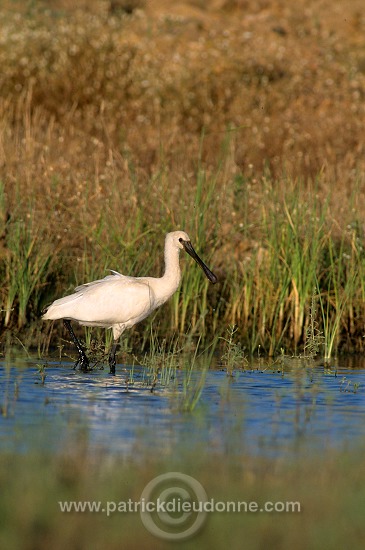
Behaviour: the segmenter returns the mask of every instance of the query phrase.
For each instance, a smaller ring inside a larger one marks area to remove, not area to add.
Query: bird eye
[[[181,238],[179,238],[179,242],[182,243],[183,241],[183,239]]]

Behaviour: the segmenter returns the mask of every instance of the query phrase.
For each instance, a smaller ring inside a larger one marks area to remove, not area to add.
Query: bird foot
[[[78,367],[80,371],[86,372],[90,370],[89,365],[89,361],[85,354],[84,356],[79,357],[74,366],[74,370],[75,369]]]

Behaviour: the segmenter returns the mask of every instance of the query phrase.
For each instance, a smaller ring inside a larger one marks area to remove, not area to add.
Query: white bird
[[[102,279],[90,282],[77,287],[73,293],[55,301],[47,308],[43,320],[55,320],[62,319],[72,338],[78,350],[79,356],[75,366],[79,365],[82,370],[87,370],[89,366],[89,361],[83,348],[73,331],[70,321],[76,321],[81,325],[111,328],[113,332],[113,345],[110,352],[109,359],[110,373],[114,374],[116,361],[115,356],[119,338],[126,329],[130,328],[148,316],[157,308],[167,301],[175,292],[180,284],[181,276],[179,261],[180,250],[184,249],[201,267],[210,282],[217,283],[217,278],[195,252],[188,235],[183,231],[177,231],[166,234],[164,251],[165,267],[164,275],[160,278],[146,277],[130,277],[112,270],[112,274]]]

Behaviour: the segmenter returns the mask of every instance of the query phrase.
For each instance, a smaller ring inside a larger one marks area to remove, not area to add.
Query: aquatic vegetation
[[[323,332],[319,329],[319,325],[317,319],[317,299],[316,289],[314,289],[309,310],[309,321],[308,326],[306,330],[305,336],[304,351],[304,357],[312,359],[319,353],[324,343],[325,337],[323,336]]]
[[[228,376],[233,376],[235,368],[241,369],[248,365],[248,360],[245,354],[245,350],[241,346],[239,343],[235,343],[234,339],[238,329],[237,326],[230,326],[227,330],[228,336],[225,338],[221,336],[221,340],[224,342],[223,349],[223,353],[221,357],[221,361],[226,370]]]
[[[348,380],[346,376],[343,376],[340,382],[340,392],[345,393],[357,393],[360,387],[360,383],[356,382],[354,383],[350,380]]]
[[[2,384],[0,394],[0,415],[4,418],[6,418],[13,415],[18,397],[19,393],[19,387],[18,380],[13,380],[10,375],[10,370],[6,369],[5,384]]]
[[[37,365],[38,369],[37,376],[39,377],[40,381],[40,383],[44,386],[47,375],[46,372],[46,368],[44,364],[41,364]]]
[[[181,355],[182,351],[178,336],[168,341],[165,339],[159,340],[157,333],[151,328],[148,352],[139,357],[134,357],[135,362],[145,368],[144,378],[145,382],[150,388],[152,393],[155,390],[156,386],[169,387],[171,383],[175,385],[177,378],[177,370],[180,365]]]
[[[204,361],[198,370],[196,367],[197,355],[198,346],[197,346],[193,355],[194,356],[188,356],[184,358],[183,377],[182,390],[178,395],[179,405],[179,409],[184,412],[192,412],[196,407],[201,397],[205,385],[206,375],[209,369],[210,363]]]

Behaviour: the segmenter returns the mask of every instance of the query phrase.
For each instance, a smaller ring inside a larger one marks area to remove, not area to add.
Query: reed
[[[22,219],[10,220],[5,229],[6,255],[4,260],[5,282],[4,312],[5,316],[3,323],[5,327],[9,326],[12,316],[16,317],[18,329],[23,327],[31,317],[37,315],[44,282],[48,275],[52,258],[51,245],[37,230],[34,235],[32,229],[33,221],[30,217],[26,222]]]
[[[329,239],[327,251],[329,260],[323,283],[324,290],[319,294],[324,338],[324,361],[329,364],[333,354],[338,349],[344,336],[340,328],[345,326],[348,340],[354,331],[354,313],[361,306],[359,300],[359,292],[363,270],[362,259],[363,254],[362,243],[357,243],[356,239],[352,238],[350,243],[346,243],[345,234],[338,245]]]
[[[318,298],[316,290],[314,287],[308,314],[309,321],[305,336],[304,353],[304,357],[312,359],[320,352],[325,340],[323,333],[318,329],[319,325],[317,319],[317,302]]]
[[[237,248],[237,235],[231,227],[227,235],[223,235],[219,200],[215,194],[221,171],[218,165],[215,178],[202,181],[199,174],[194,197],[181,216],[182,222],[174,221],[177,226],[188,227],[195,246],[202,256],[220,274],[220,284],[212,288],[199,269],[183,256],[181,260],[183,273],[181,288],[168,303],[126,337],[133,348],[137,343],[141,351],[149,346],[151,326],[157,322],[159,335],[168,338],[175,333],[192,342],[199,338],[203,348],[224,333],[227,326],[237,325],[237,335],[250,355],[259,349],[270,355],[275,355],[283,348],[296,353],[305,346],[308,329],[314,320],[325,337],[325,357],[330,358],[334,350],[344,345],[347,350],[362,349],[360,318],[363,306],[364,251],[360,234],[345,230],[341,236],[329,218],[326,204],[320,205],[302,200],[299,188],[294,186],[283,196],[273,188],[281,183],[265,179],[263,184],[269,192],[252,231],[260,238],[247,252]],[[123,226],[108,223],[112,212],[101,212],[97,224],[91,227],[82,222],[79,245],[58,244],[60,250],[57,262],[51,247],[57,236],[45,237],[44,225],[33,216],[26,225],[22,217],[9,220],[6,225],[5,254],[2,259],[5,281],[3,292],[4,327],[26,328],[45,303],[72,290],[77,284],[104,277],[110,268],[135,276],[163,274],[163,234],[172,228],[171,221],[166,220],[148,229],[142,217],[143,206],[137,206]],[[313,320],[309,312],[314,287],[318,296],[320,317]],[[106,349],[110,346],[110,334],[99,330],[97,340],[103,339]],[[88,328],[83,334],[89,347],[93,333]],[[26,215],[27,207],[20,201],[19,209]],[[148,214],[153,220],[154,210],[150,205]],[[203,208],[206,203],[211,204],[212,212]],[[119,187],[116,183],[112,191],[116,195]],[[190,213],[191,204],[196,205]]]
[[[136,362],[146,368],[143,376],[152,393],[156,389],[170,387],[176,384],[177,380],[177,372],[180,362],[181,349],[179,339],[176,337],[168,341],[164,339],[160,341],[155,330],[151,328],[148,351],[143,356],[135,357]]]
[[[178,396],[179,402],[179,409],[184,412],[193,412],[200,400],[202,392],[204,388],[206,377],[206,375],[210,365],[208,362],[203,362],[199,369],[197,366],[197,353],[199,346],[199,341],[198,344],[193,355],[189,357],[185,357],[184,365],[182,389],[180,395]]]
[[[283,346],[295,352],[297,347],[303,345],[310,318],[308,309],[317,278],[324,268],[328,243],[328,220],[326,204],[320,205],[308,199],[304,202],[300,195],[300,190],[289,181],[285,192],[275,190],[278,184],[271,179],[264,182],[269,199],[262,205],[261,226],[261,238],[259,246],[245,265],[240,264],[236,270],[229,300],[232,306],[227,317],[230,323],[236,324],[241,332],[249,333],[248,350],[252,353],[260,346],[270,355],[276,355]]]

